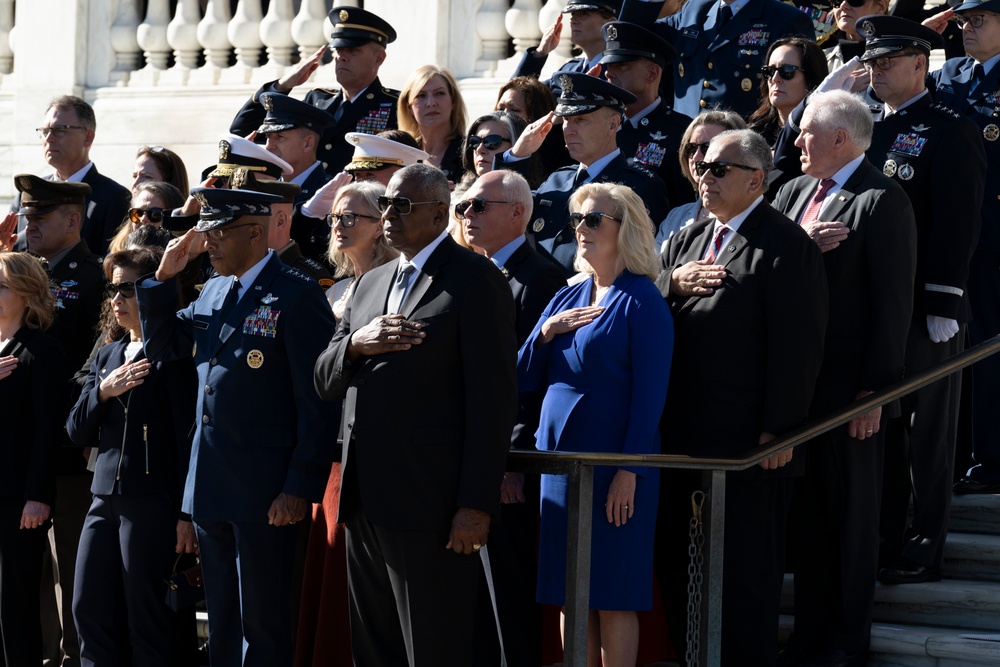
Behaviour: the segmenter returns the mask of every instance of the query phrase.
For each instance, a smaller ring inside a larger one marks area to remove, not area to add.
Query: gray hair
[[[438,201],[444,204],[448,204],[451,195],[447,177],[443,171],[431,165],[424,163],[419,163],[402,168],[396,172],[389,183],[398,182],[404,179],[415,182],[416,187],[420,190],[422,197],[426,197],[426,201]]]
[[[526,227],[532,212],[533,206],[533,198],[531,188],[526,179],[520,173],[505,169],[497,170],[501,174],[500,181],[503,200],[517,204],[521,204],[524,210],[522,217],[522,223]]]
[[[721,133],[711,140],[710,145],[714,145],[726,139],[735,138],[735,143],[739,149],[741,162],[748,166],[762,170],[764,174],[762,192],[766,192],[767,188],[768,175],[773,168],[773,159],[770,146],[761,134],[749,129],[741,129],[739,130],[729,130]]]
[[[869,106],[858,96],[842,90],[832,90],[810,95],[808,107],[811,111],[811,121],[828,130],[844,129],[852,142],[864,152],[870,147],[874,124]]]

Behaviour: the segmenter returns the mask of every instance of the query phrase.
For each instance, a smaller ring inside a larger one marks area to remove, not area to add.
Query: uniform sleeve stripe
[[[943,285],[925,284],[925,291],[946,293],[961,297],[965,293],[962,289],[955,287]]]

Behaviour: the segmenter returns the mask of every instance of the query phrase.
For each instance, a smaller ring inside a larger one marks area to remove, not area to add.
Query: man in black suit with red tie
[[[501,506],[498,518],[491,528],[490,546],[484,559],[493,593],[484,580],[480,587],[480,605],[476,628],[477,664],[501,664],[493,613],[498,616],[507,666],[514,667],[541,664],[541,608],[535,603],[537,538],[539,503],[539,475],[506,471],[500,491]],[[532,210],[532,194],[529,184],[520,174],[504,169],[488,172],[476,180],[455,208],[467,240],[483,252],[507,279],[514,299],[518,346],[524,343],[553,297],[566,283],[561,271],[532,248],[524,235]],[[542,397],[538,392],[520,393],[518,416],[510,441],[511,449],[534,450]]]
[[[701,201],[714,217],[691,225],[673,236],[661,257],[663,269],[656,282],[674,312],[675,348],[685,353],[675,357],[661,430],[664,452],[700,456],[749,457],[776,437],[805,422],[821,362],[827,321],[827,288],[821,253],[802,230],[763,200],[772,155],[765,139],[750,130],[724,132],[712,140],[705,161],[697,163]],[[794,475],[802,471],[801,457],[788,450],[744,471],[726,475],[722,629],[722,665],[774,666],[777,645],[780,596],[784,569],[785,525]],[[671,629],[683,629],[687,582],[687,550],[692,490],[701,487],[699,475],[674,470],[661,486],[660,523],[657,530],[657,568]],[[675,632],[673,641],[683,655],[683,634]]]
[[[900,379],[912,307],[916,252],[916,225],[909,199],[901,187],[869,163],[864,154],[871,142],[873,124],[869,108],[859,97],[838,90],[813,95],[800,123],[799,145],[804,174],[779,189],[773,205],[803,228],[822,250],[831,300],[827,344],[810,416],[818,419]],[[884,438],[882,408],[877,408],[822,436],[806,448],[806,475],[796,480],[790,522],[795,558],[795,633],[779,664],[863,665],[869,644],[879,546],[879,507],[882,478]]]
[[[456,665],[472,663],[474,623],[480,560],[474,557],[487,541],[517,409],[516,341],[511,291],[501,272],[486,259],[457,245],[447,233],[449,190],[444,172],[419,163],[396,172],[379,202],[386,241],[401,252],[400,258],[359,276],[337,333],[315,366],[315,386],[325,400],[345,399],[343,471],[339,520],[346,523],[353,656],[357,665]]]

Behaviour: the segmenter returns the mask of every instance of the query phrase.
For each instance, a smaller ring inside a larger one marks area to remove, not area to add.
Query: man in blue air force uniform
[[[322,404],[312,386],[312,365],[334,333],[334,319],[318,283],[282,263],[266,243],[271,206],[282,199],[276,195],[240,190],[200,188],[191,192],[201,205],[199,224],[169,245],[155,276],[146,276],[137,290],[147,357],[156,362],[193,354],[199,382],[196,428],[182,509],[193,516],[201,551],[210,627],[210,653],[213,664],[255,666],[291,665],[292,649],[288,600],[295,530],[286,527],[303,519],[311,503],[321,500],[332,460],[332,443],[338,427],[339,407]],[[204,287],[197,301],[175,313],[178,300],[175,276],[203,246],[217,273]]]

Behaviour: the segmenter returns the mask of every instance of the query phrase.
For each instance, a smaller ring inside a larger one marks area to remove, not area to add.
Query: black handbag
[[[188,608],[203,600],[205,596],[201,563],[199,558],[194,554],[180,554],[175,561],[171,576],[166,581],[166,592],[165,601],[168,607],[175,611],[180,611]]]

